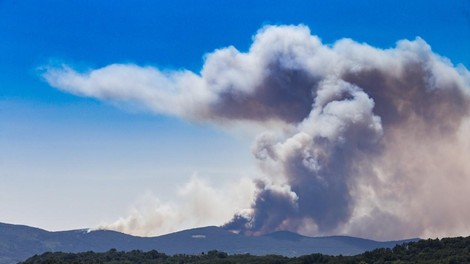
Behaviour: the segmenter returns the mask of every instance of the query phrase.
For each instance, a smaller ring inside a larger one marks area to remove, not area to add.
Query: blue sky
[[[250,149],[252,139],[208,124],[187,122],[176,118],[155,114],[137,107],[117,105],[65,93],[51,87],[41,77],[41,67],[66,63],[78,69],[98,68],[114,63],[129,63],[154,66],[165,69],[187,69],[198,72],[202,67],[204,55],[216,49],[233,45],[243,52],[251,45],[253,35],[265,24],[305,24],[327,44],[341,38],[349,38],[381,48],[393,47],[398,40],[420,37],[430,44],[434,52],[449,58],[452,62],[470,66],[470,1],[438,1],[243,1],[239,0],[213,1],[202,0],[194,1],[120,1],[0,0],[0,222],[25,224],[56,230],[95,226],[103,222],[113,221],[124,213],[142,193],[151,192],[163,200],[171,200],[176,189],[196,173],[217,185],[254,172]]]

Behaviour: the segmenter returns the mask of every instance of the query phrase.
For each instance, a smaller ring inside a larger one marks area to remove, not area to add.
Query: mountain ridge
[[[395,241],[386,241],[382,242],[360,238],[346,236],[310,237],[287,231],[279,231],[261,236],[245,236],[231,232],[220,227],[212,226],[189,229],[154,237],[138,237],[110,230],[99,230],[81,229],[65,231],[57,231],[53,232],[30,226],[0,223],[0,264],[16,263],[34,255],[50,251],[74,252],[73,253],[86,251],[105,252],[112,248],[125,251],[136,250],[148,251],[155,250],[167,254],[198,254],[212,250],[224,251],[230,254],[242,254],[249,253],[255,255],[277,254],[290,257],[316,253],[332,255],[354,255],[377,248],[385,247],[389,248],[402,243],[418,240],[410,239]]]

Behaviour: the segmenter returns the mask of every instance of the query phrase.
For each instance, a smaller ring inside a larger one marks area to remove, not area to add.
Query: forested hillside
[[[331,256],[319,254],[314,254],[291,258],[276,255],[258,256],[247,254],[241,254],[229,255],[223,252],[217,251],[202,252],[197,255],[175,255],[171,256],[155,251],[144,252],[136,250],[128,252],[119,251],[112,249],[104,253],[85,252],[81,253],[46,253],[34,256],[21,263],[24,264],[33,264],[46,263],[50,264],[59,263],[102,263],[106,264],[129,263],[201,263],[286,263],[290,264],[313,263],[470,263],[470,237],[459,237],[455,238],[431,239],[407,243],[402,245],[398,245],[391,249],[388,248],[378,249],[354,256]]]
[[[145,252],[153,250],[170,255],[182,254],[189,255],[195,255],[213,250],[225,252],[230,255],[241,254],[250,254],[260,256],[276,254],[288,257],[296,257],[316,253],[328,255],[354,255],[380,248],[392,248],[396,245],[419,240],[415,239],[379,242],[367,239],[345,236],[309,237],[286,231],[281,231],[259,236],[247,236],[236,234],[222,228],[213,226],[190,229],[155,237],[137,237],[109,230],[75,230],[56,232],[51,232],[26,226],[22,226],[0,223],[0,264],[15,264],[34,255],[38,255],[48,252],[64,252],[68,253],[89,252],[105,252],[113,248],[117,251],[125,251],[138,250]]]

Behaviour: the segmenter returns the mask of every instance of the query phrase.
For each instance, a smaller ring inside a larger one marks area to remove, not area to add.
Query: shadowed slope
[[[365,251],[383,247],[391,247],[411,240],[383,242],[344,236],[320,237],[308,237],[285,231],[277,232],[257,237],[235,234],[222,228],[212,226],[192,229],[156,237],[137,237],[113,231],[105,230],[90,231],[86,229],[56,232],[51,232],[26,226],[5,224],[0,223],[0,264],[16,263],[29,257],[49,251],[76,252],[92,251],[99,252],[105,252],[112,248],[119,250],[128,251],[136,249],[146,251],[155,250],[168,254],[198,254],[212,250],[224,251],[230,254],[241,253],[239,254],[249,253],[255,255],[277,254],[291,257],[315,253],[320,253],[332,255],[352,255],[361,253]]]

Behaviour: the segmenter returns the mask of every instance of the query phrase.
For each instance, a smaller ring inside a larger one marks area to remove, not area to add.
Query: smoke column
[[[77,72],[68,66],[47,69],[43,76],[51,86],[78,95],[112,101],[140,103],[159,113],[174,115],[187,119],[226,125],[248,123],[266,127],[266,131],[257,136],[252,151],[265,175],[256,180],[256,192],[251,208],[235,215],[224,227],[230,230],[251,235],[258,235],[277,230],[288,230],[309,234],[349,234],[381,239],[389,239],[418,236],[452,235],[470,232],[470,206],[466,203],[470,192],[470,141],[469,104],[470,74],[463,65],[454,66],[449,60],[434,53],[423,39],[397,41],[396,48],[380,49],[348,39],[341,39],[331,45],[325,45],[304,26],[295,26],[266,26],[254,36],[253,43],[247,52],[240,52],[234,47],[223,48],[206,55],[205,63],[200,73],[185,71],[165,71],[152,67],[116,64],[82,73]]]

